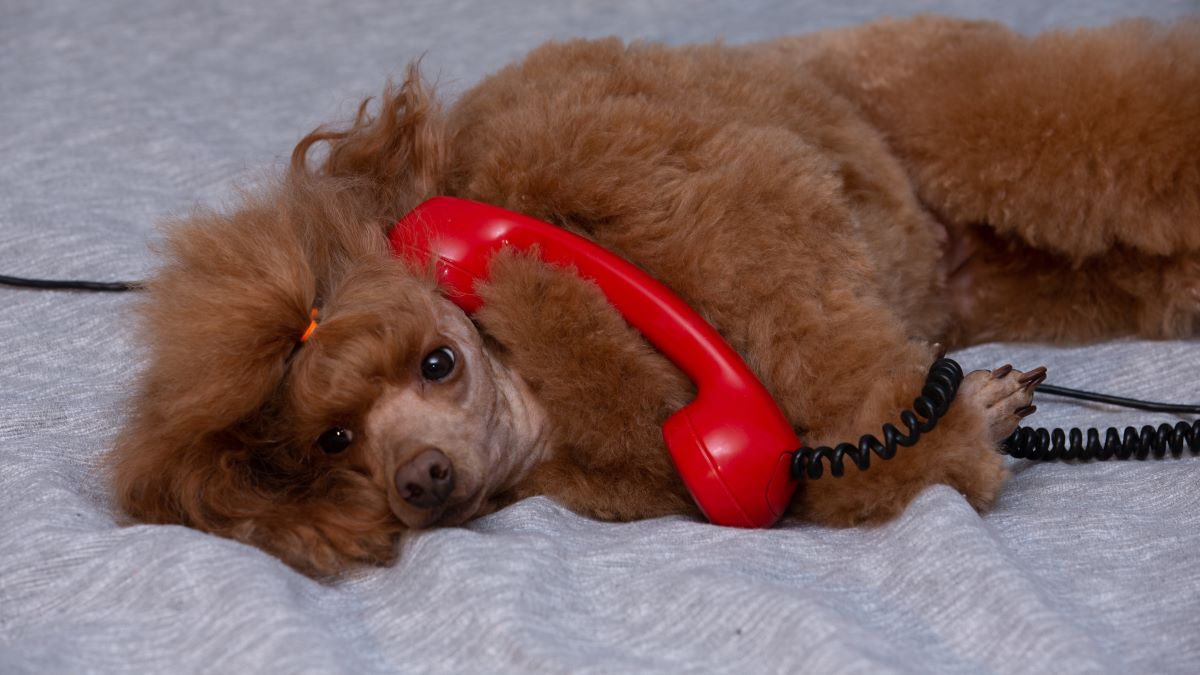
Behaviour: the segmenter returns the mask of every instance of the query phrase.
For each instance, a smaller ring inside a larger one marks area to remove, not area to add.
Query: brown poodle
[[[227,213],[201,211],[172,226],[143,310],[149,362],[111,462],[119,506],[144,522],[184,524],[259,546],[309,574],[331,574],[354,562],[387,563],[401,530],[462,522],[530,495],[547,495],[584,514],[615,520],[698,513],[663,448],[659,424],[692,397],[691,383],[622,319],[593,284],[525,255],[503,254],[494,262],[482,312],[469,318],[440,295],[430,274],[392,258],[384,236],[393,222],[431,195],[458,195],[519,211],[579,232],[650,271],[700,311],[744,357],[809,444],[828,444],[875,432],[911,404],[938,349],[994,340],[1087,341],[1125,335],[1178,339],[1200,330],[1200,21],[1165,27],[1140,22],[1026,38],[995,24],[921,17],[754,45],[669,47],[607,40],[549,44],[485,80],[447,110],[440,108],[413,67],[402,87],[388,90],[374,115],[366,102],[347,129],[317,129],[296,146],[289,171]],[[1006,478],[997,445],[1027,413],[1044,371],[1003,368],[969,374],[951,411],[920,445],[868,470],[803,484],[791,511],[795,517],[831,525],[885,522],[930,483],[948,483],[985,510]]]

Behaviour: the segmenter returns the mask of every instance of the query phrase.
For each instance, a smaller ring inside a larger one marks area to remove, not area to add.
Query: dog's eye
[[[453,372],[455,365],[455,354],[449,347],[440,347],[427,354],[421,362],[421,373],[424,378],[431,381],[437,381],[445,378]]]
[[[339,427],[335,427],[326,431],[319,436],[317,443],[323,451],[329,454],[336,454],[344,451],[353,443],[353,435],[351,431],[347,429]]]

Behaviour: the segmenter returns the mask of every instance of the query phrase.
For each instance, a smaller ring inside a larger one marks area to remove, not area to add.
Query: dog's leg
[[[480,288],[485,304],[478,317],[506,365],[521,375],[550,415],[552,456],[495,501],[494,507],[528,496],[547,495],[586,515],[608,520],[628,520],[696,511],[663,446],[661,425],[665,418],[688,401],[691,395],[687,379],[637,334],[607,301],[599,288],[568,271],[545,265],[532,256],[504,253],[492,261],[490,281]]]
[[[956,313],[946,342],[957,345],[999,340],[1085,343],[1126,335],[1163,339],[1200,336],[1200,251],[1166,256],[1145,254],[1120,246],[1075,265],[1063,256],[1036,249],[1014,237],[1001,237],[985,225],[956,228],[956,240],[969,252],[954,268],[947,286]]]
[[[904,162],[922,200],[948,223],[958,254],[949,283],[958,318],[951,342],[964,343],[996,339],[1030,339],[1080,342],[1127,334],[1159,338],[1200,334],[1200,128],[1200,21],[1181,21],[1168,27],[1132,21],[1098,29],[1052,32],[1028,39],[997,24],[927,17],[902,21],[885,21],[854,29],[773,43],[781,55],[807,64],[883,132]]]
[[[987,223],[1000,234],[1016,236],[1033,246],[1078,262],[1101,255],[1118,245],[1140,253],[1161,256],[1200,251],[1200,65],[1200,20],[1183,20],[1168,26],[1132,21],[1096,29],[1048,32],[1028,39],[997,24],[928,17],[904,21],[886,21],[815,38],[778,42],[777,48],[807,62],[834,88],[851,99],[870,120],[887,134],[895,151],[905,160],[922,199],[945,218],[955,223]]]
[[[839,298],[835,289],[814,304],[782,291],[777,298],[747,309],[751,322],[762,322],[764,333],[750,335],[747,350],[757,371],[796,426],[805,442],[815,446],[857,441],[862,434],[880,435],[886,421],[899,425],[899,412],[912,407],[936,354],[935,346],[909,336],[906,324],[873,297]],[[796,501],[793,515],[821,523],[839,525],[882,522],[898,514],[921,491],[932,484],[946,484],[958,490],[978,510],[989,508],[1007,475],[998,451],[1001,442],[1029,412],[1034,388],[1045,371],[1020,372],[1004,367],[991,372],[976,371],[967,377],[954,404],[936,428],[913,448],[901,449],[891,461],[875,460],[866,472],[848,465],[844,478],[828,477],[806,483]],[[828,279],[833,289],[845,283]]]
[[[1007,474],[997,450],[1000,442],[1014,430],[1021,418],[1031,413],[1033,390],[1044,376],[1043,368],[1023,373],[1006,366],[990,371],[976,371],[967,375],[947,415],[913,447],[899,449],[891,461],[872,456],[869,468],[862,472],[847,458],[844,477],[833,477],[827,466],[822,478],[804,482],[791,514],[810,521],[839,526],[881,523],[899,514],[922,489],[934,484],[946,484],[958,490],[974,508],[983,511],[991,506]],[[806,444],[831,446],[839,442],[857,443],[859,435],[867,432],[882,438],[881,427],[884,421],[899,425],[898,411],[910,407],[921,386],[924,373],[910,366],[883,373],[863,391],[857,392],[861,399],[838,410],[820,404],[808,414],[817,423],[803,434]]]

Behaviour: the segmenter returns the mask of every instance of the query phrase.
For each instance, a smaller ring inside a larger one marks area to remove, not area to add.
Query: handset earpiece
[[[487,278],[491,256],[506,246],[525,251],[535,248],[546,263],[573,266],[581,276],[597,284],[612,305],[655,347],[680,368],[696,384],[697,397],[663,423],[663,436],[684,482],[701,510],[715,524],[748,527],[769,527],[784,513],[798,484],[789,474],[793,454],[802,444],[778,406],[740,357],[709,324],[669,289],[624,259],[567,230],[497,207],[457,198],[437,197],[424,202],[398,222],[389,236],[394,254],[419,263],[432,263],[448,297],[466,311],[475,312],[483,303],[474,291],[475,282]]]

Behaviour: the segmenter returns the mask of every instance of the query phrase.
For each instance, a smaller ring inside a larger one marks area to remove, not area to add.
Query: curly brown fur
[[[143,308],[148,363],[111,462],[118,502],[135,519],[188,525],[260,546],[305,572],[328,575],[354,562],[385,563],[402,529],[460,522],[529,495],[548,495],[585,514],[619,520],[697,511],[670,465],[658,425],[693,395],[691,383],[629,327],[592,284],[526,255],[501,255],[480,292],[487,302],[473,322],[439,295],[430,274],[390,258],[383,238],[390,225],[425,198],[442,193],[493,203],[573,229],[634,261],[684,296],[741,352],[809,443],[829,443],[876,431],[911,401],[937,348],[994,339],[1078,341],[1125,335],[1180,337],[1200,334],[1200,61],[1200,22],[1163,27],[1142,23],[1026,38],[990,23],[921,18],[742,47],[627,45],[615,40],[550,44],[495,74],[443,111],[413,66],[403,86],[387,89],[374,116],[368,100],[348,128],[320,128],[298,143],[285,176],[227,213],[200,212],[169,227],[162,267]],[[1026,413],[1040,375],[1003,368],[969,374],[959,401],[917,453],[803,487],[791,512],[796,517],[837,525],[885,522],[932,482],[952,485],[979,509],[987,509],[1006,477],[996,446]],[[420,457],[440,456],[453,465],[455,480],[444,505],[420,506],[402,478]],[[444,345],[459,355],[452,376],[431,381],[422,370],[423,357]],[[348,429],[354,438],[346,452],[326,454],[318,440],[329,429]],[[313,306],[320,310],[317,333],[297,347]]]

